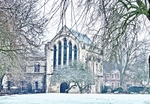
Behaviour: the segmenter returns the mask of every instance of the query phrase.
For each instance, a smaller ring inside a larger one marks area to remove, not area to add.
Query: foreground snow
[[[26,95],[19,95],[1,96],[0,99],[0,104],[150,104],[150,95],[138,95],[118,94],[114,95],[116,94],[28,94]]]

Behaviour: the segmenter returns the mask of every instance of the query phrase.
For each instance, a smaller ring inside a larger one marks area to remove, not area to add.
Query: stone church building
[[[61,88],[61,86],[60,88],[61,83],[54,86],[50,84],[50,79],[53,74],[54,69],[59,66],[64,65],[68,65],[70,61],[76,60],[80,60],[84,63],[88,63],[89,66],[92,71],[93,75],[94,73],[95,84],[91,86],[91,93],[100,93],[102,83],[103,79],[103,75],[102,60],[101,50],[98,48],[94,47],[94,43],[85,35],[71,29],[65,26],[63,26],[61,30],[56,35],[52,40],[45,45],[45,52],[44,56],[38,55],[34,57],[30,58],[29,63],[26,68],[24,76],[25,76],[23,80],[18,83],[21,83],[21,89],[26,88],[28,89],[27,93],[28,92],[32,89],[32,91],[36,92],[44,92],[48,93],[55,92],[59,93]],[[6,72],[5,78],[4,76],[3,83],[4,89],[7,88],[8,90],[8,83],[9,81],[10,88],[16,86],[15,83],[11,85],[8,77]]]

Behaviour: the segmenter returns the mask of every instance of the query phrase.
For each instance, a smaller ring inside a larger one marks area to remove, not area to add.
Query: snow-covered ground
[[[142,95],[130,94],[132,95],[126,94],[56,94],[52,93],[54,94],[31,94],[21,95],[17,95],[1,96],[0,99],[0,104],[150,104],[150,95]]]

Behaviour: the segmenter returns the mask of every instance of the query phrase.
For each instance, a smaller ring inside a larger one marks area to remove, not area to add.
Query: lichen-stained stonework
[[[73,60],[76,58],[84,63],[87,63],[92,71],[94,75],[95,79],[95,85],[93,85],[92,84],[90,93],[100,93],[100,88],[102,84],[103,76],[102,59],[101,50],[95,47],[94,46],[93,42],[85,35],[77,32],[73,30],[68,28],[69,27],[64,26],[56,36],[49,42],[45,45],[46,64],[46,92],[60,92],[60,85],[58,82],[55,86],[50,83],[50,79],[53,73],[55,67],[57,67],[60,65],[65,65],[69,64],[69,46],[71,43],[72,50],[71,59]],[[60,43],[61,45],[61,49],[59,49],[60,47]],[[75,55],[75,52],[77,53],[76,54],[78,55]],[[64,57],[66,57],[65,61],[64,58]],[[61,55],[59,54],[61,51]],[[63,50],[66,49],[66,51]],[[75,51],[76,50],[77,50],[77,52]],[[65,52],[66,54],[63,53]],[[76,49],[75,48],[76,46]],[[65,55],[67,56],[64,56]]]

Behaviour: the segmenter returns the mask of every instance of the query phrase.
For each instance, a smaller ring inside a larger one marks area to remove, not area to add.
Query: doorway
[[[68,84],[65,82],[64,82],[60,84],[60,93],[68,93]]]

